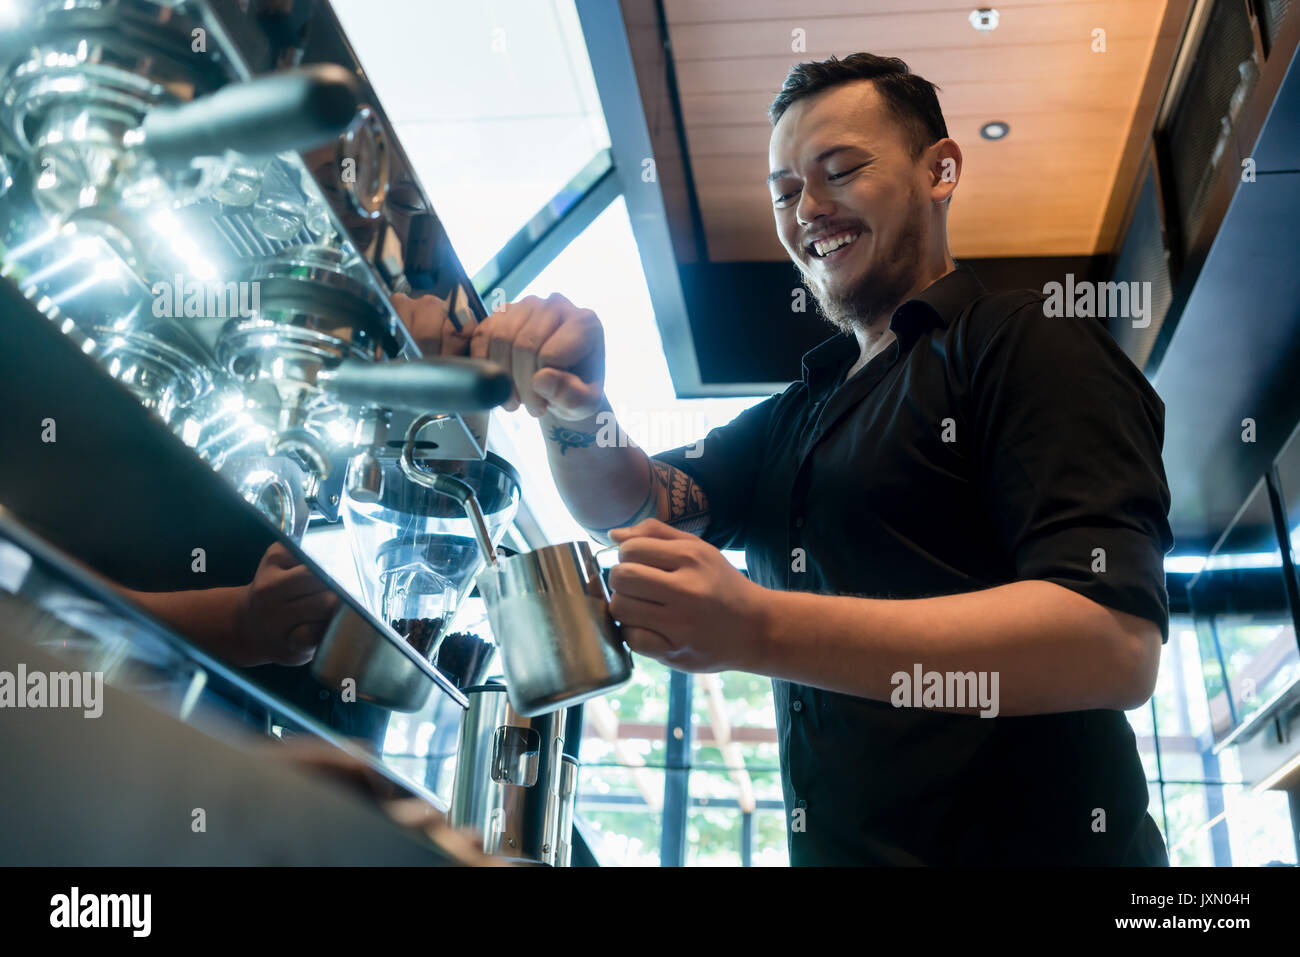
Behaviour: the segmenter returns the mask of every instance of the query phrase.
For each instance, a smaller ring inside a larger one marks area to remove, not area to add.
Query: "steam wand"
[[[481,552],[489,565],[495,565],[498,557],[494,548],[482,509],[472,488],[465,482],[452,476],[423,469],[416,465],[413,458],[415,438],[419,431],[439,416],[432,414],[425,414],[413,420],[407,430],[399,463],[402,473],[411,481],[426,488],[455,498],[460,501],[469,519]]]

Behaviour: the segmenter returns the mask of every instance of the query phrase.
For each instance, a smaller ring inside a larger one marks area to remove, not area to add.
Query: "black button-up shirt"
[[[691,475],[707,494],[711,520],[702,537],[718,547],[745,547],[749,576],[767,588],[890,599],[918,598],[975,591],[1018,580],[1049,580],[1102,604],[1155,621],[1168,639],[1168,609],[1162,558],[1171,547],[1168,489],[1162,462],[1163,402],[1098,320],[1044,317],[1042,295],[1029,291],[989,295],[968,267],[960,267],[899,307],[890,321],[895,340],[845,382],[860,353],[855,338],[838,334],[804,356],[802,380],[710,432],[701,444],[656,455]],[[773,681],[791,859],[794,864],[1165,864],[1161,836],[1147,812],[1148,792],[1133,733],[1122,712],[1108,710],[993,718],[909,708],[778,680]]]

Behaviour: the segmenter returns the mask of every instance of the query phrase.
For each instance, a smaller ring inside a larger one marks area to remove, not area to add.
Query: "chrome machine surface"
[[[424,467],[468,475],[487,455],[485,433],[465,424],[509,395],[508,378],[491,363],[423,358],[390,303],[391,293],[434,294],[483,319],[485,313],[330,7],[314,0],[12,0],[0,18],[0,209],[0,384],[7,410],[0,432],[0,517],[17,534],[31,535],[175,633],[187,646],[228,666],[255,690],[241,706],[250,724],[292,732],[299,714],[379,754],[394,714],[436,726],[423,760],[400,763],[401,774],[436,793],[442,759],[451,755],[467,698],[434,664],[435,645],[408,642],[377,609],[347,593],[300,546],[308,528],[338,521],[346,501],[363,502],[415,423]],[[298,652],[327,631],[350,634],[368,656],[314,672]],[[286,614],[299,599],[315,610],[270,649],[245,624]],[[468,589],[461,575],[440,611],[444,619]],[[279,595],[264,583],[291,578],[301,593]]]

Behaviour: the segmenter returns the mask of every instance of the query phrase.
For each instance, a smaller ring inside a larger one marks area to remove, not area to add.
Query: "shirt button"
[[[796,528],[802,528],[804,524],[804,518],[802,516],[795,518],[794,524]]]
[[[797,699],[792,702],[791,707],[793,711],[797,713],[802,711],[803,706],[802,701]]]
[[[802,809],[806,809],[808,805],[807,799],[799,799],[797,802],[797,806]]]
[[[319,698],[322,700],[327,700],[330,696],[330,692],[327,690],[321,690],[319,693]]]

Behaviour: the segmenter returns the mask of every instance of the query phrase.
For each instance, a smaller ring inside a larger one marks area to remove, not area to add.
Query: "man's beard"
[[[800,270],[801,280],[812,293],[822,317],[841,332],[851,335],[858,329],[862,329],[879,316],[891,315],[917,283],[921,265],[921,231],[916,219],[909,219],[888,259],[877,264],[854,285],[838,294],[819,292],[804,271]]]

